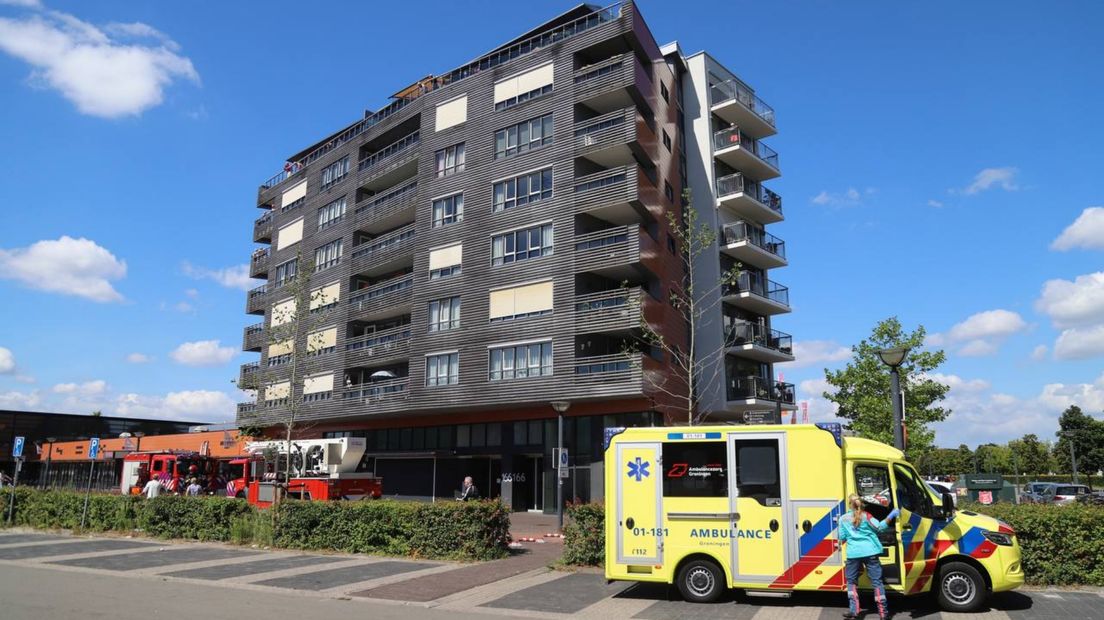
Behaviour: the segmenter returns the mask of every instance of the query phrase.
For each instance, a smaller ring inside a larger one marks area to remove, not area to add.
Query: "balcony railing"
[[[269,248],[262,248],[257,250],[252,254],[250,272],[251,275],[262,273],[264,272],[269,260],[270,254]]]
[[[364,384],[348,385],[343,392],[343,398],[347,401],[361,399],[367,401],[374,401],[402,396],[407,392],[409,377],[401,377],[393,379]]]
[[[367,212],[379,212],[385,210],[387,207],[411,198],[416,194],[417,188],[417,180],[403,183],[399,186],[380,193],[369,199],[355,209],[355,213],[358,217]]]
[[[722,197],[734,194],[743,193],[775,211],[781,213],[782,207],[782,200],[779,195],[763,187],[761,183],[746,178],[740,173],[736,173],[717,178],[716,182],[717,188],[717,195]]]
[[[275,187],[327,153],[351,140],[399,111],[423,95],[514,59],[558,43],[568,38],[617,19],[622,15],[622,4],[618,2],[572,21],[488,54],[452,71],[433,78],[421,81],[418,88],[391,103],[347,128],[297,161],[287,163],[285,169],[261,183],[261,189]]]
[[[639,287],[623,288],[575,296],[575,310],[579,320],[592,315],[611,309],[624,309],[628,307],[637,306],[640,302],[641,290]]]
[[[795,391],[792,383],[773,382],[760,376],[748,376],[746,377],[729,377],[726,384],[727,400],[734,401],[751,399],[777,401],[787,404],[795,404]]]
[[[256,220],[254,226],[254,240],[260,241],[258,240],[269,238],[273,231],[273,226],[274,217],[272,212],[268,211]]]
[[[384,147],[368,156],[358,162],[358,171],[363,171],[397,154],[406,150],[419,143],[420,138],[419,130],[407,135],[393,143]]]
[[[581,357],[576,359],[574,365],[574,374],[579,375],[589,375],[626,372],[639,367],[640,363],[639,354],[613,354],[611,355]]]
[[[352,255],[353,260],[368,258],[394,248],[415,237],[415,224],[410,225],[354,247]]]
[[[738,321],[725,327],[725,341],[728,346],[740,346],[748,344],[756,345],[779,351],[788,355],[792,355],[792,336],[788,334],[748,321]]]
[[[406,274],[379,283],[370,287],[356,291],[350,297],[349,304],[355,304],[366,302],[413,287],[413,274]]]
[[[742,134],[737,126],[715,132],[714,137],[714,148],[718,151],[732,147],[739,146],[751,153],[770,166],[778,170],[779,166],[778,155],[774,150],[759,141]]]
[[[784,241],[769,233],[746,222],[741,221],[724,226],[722,230],[722,244],[730,245],[746,241],[764,250],[781,258],[785,258],[785,248]]]
[[[788,288],[765,278],[756,272],[742,271],[737,278],[736,282],[725,286],[725,294],[734,294],[749,293],[788,306]]]
[[[407,341],[410,339],[412,331],[410,325],[405,325],[388,329],[352,338],[346,340],[345,345],[345,351],[358,351],[366,349],[373,349],[379,347],[389,348],[399,343]]]
[[[711,86],[711,93],[712,105],[716,106],[731,101],[735,101],[741,104],[771,126],[775,127],[775,111],[745,86],[735,81],[730,80]]]
[[[256,412],[256,402],[244,402],[237,404],[237,411],[238,415],[249,414]]]

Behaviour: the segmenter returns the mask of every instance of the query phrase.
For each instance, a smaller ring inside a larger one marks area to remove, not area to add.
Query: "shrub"
[[[567,510],[570,521],[564,529],[564,549],[562,560],[563,564],[587,566],[600,566],[604,564],[605,555],[604,506],[599,503],[578,503],[569,505]]]

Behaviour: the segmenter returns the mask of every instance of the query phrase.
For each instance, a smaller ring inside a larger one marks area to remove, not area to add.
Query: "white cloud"
[[[932,199],[927,200],[927,205],[934,208],[940,208],[944,207],[944,203],[940,201]]]
[[[233,421],[236,413],[236,403],[225,392],[204,390],[169,392],[164,396],[153,396],[130,393],[119,395],[112,405],[115,414],[126,417],[137,417],[204,422]]]
[[[861,204],[863,197],[874,194],[877,190],[874,188],[867,188],[862,191],[850,186],[849,188],[841,192],[830,192],[824,189],[810,200],[814,204],[824,206],[842,207],[855,206]]]
[[[182,344],[170,353],[170,357],[178,363],[190,366],[213,366],[226,364],[238,354],[237,350],[232,347],[222,347],[219,340],[208,340],[204,341],[188,342]]]
[[[186,261],[182,265],[182,270],[185,275],[194,279],[210,279],[225,287],[247,291],[255,286],[249,275],[249,264],[243,264],[215,270],[194,266]]]
[[[974,379],[968,380],[953,374],[931,373],[924,376],[925,377],[946,385],[956,392],[979,392],[990,388],[992,384],[982,379]]]
[[[9,374],[14,372],[16,368],[14,354],[8,349],[0,346],[0,374]]]
[[[127,354],[126,359],[127,363],[138,364],[143,364],[152,362],[153,358],[145,354],[137,352]]]
[[[800,381],[798,385],[801,394],[813,397],[821,397],[825,392],[834,393],[836,390],[835,386],[831,385],[824,377]]]
[[[1036,346],[1033,350],[1031,354],[1031,359],[1035,361],[1041,361],[1045,359],[1049,350],[1047,346],[1041,344]]]
[[[95,380],[82,383],[63,383],[54,385],[51,389],[52,392],[58,394],[71,394],[86,397],[102,395],[107,392],[107,383],[103,380]]]
[[[1091,327],[1066,329],[1062,331],[1055,342],[1054,355],[1055,359],[1070,360],[1085,359],[1104,356],[1104,323]]]
[[[1057,328],[1066,328],[1104,322],[1104,271],[1079,276],[1072,282],[1060,279],[1049,280],[1044,283],[1040,298],[1036,302],[1035,306],[1037,310],[1049,316]]]
[[[14,379],[18,382],[26,384],[34,384],[37,380],[34,376],[23,374],[17,374]]]
[[[34,410],[41,402],[41,398],[37,390],[28,393],[16,391],[0,392],[0,409],[27,411]]]
[[[5,5],[29,8],[38,8],[42,6],[40,0],[0,0],[0,5]]]
[[[1015,179],[1019,171],[1014,167],[1002,167],[1000,168],[985,168],[976,174],[972,183],[963,189],[961,192],[967,195],[974,195],[992,188],[995,186],[1006,191],[1016,191],[1020,187],[1016,184]]]
[[[44,11],[20,18],[0,18],[0,50],[31,65],[31,84],[55,90],[74,104],[81,113],[106,118],[138,115],[162,102],[165,88],[181,78],[199,83],[199,76],[189,59],[178,54],[179,46],[154,28],[141,23],[111,24],[101,29],[72,15],[56,11]],[[154,44],[142,44],[134,39],[152,40]]]
[[[39,241],[27,247],[8,250],[0,249],[0,278],[16,280],[31,288],[51,292],[82,297],[101,303],[122,301],[123,297],[113,287],[110,281],[122,279],[126,275],[127,267],[125,262],[118,259],[107,250],[90,240],[83,238],[76,239],[63,235],[60,239]]]
[[[799,368],[839,362],[849,359],[851,355],[851,349],[830,340],[807,340],[794,342],[793,349],[795,361],[786,363],[788,368]]]
[[[185,289],[185,295],[190,298],[195,299],[199,297],[199,291],[193,288]]]
[[[1104,250],[1104,207],[1091,207],[1085,209],[1076,220],[1065,229],[1050,245],[1051,250],[1066,251],[1076,248],[1087,249]]]
[[[1018,313],[1002,309],[996,309],[976,313],[951,327],[946,333],[932,333],[925,340],[925,344],[932,346],[957,346],[957,353],[964,356],[982,356],[995,354],[1003,342],[1009,336],[1027,329],[1028,325]]]

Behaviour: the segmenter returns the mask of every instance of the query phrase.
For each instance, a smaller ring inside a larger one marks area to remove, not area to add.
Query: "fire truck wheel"
[[[684,565],[679,571],[677,578],[677,586],[684,600],[693,603],[711,603],[717,601],[725,589],[725,575],[722,569],[714,562],[707,560],[692,560]]]

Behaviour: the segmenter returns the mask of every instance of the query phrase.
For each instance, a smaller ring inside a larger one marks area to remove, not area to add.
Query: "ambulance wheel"
[[[982,575],[971,565],[960,562],[951,562],[944,565],[940,570],[937,585],[937,597],[940,607],[944,610],[950,612],[966,613],[977,611],[984,605],[988,591],[986,582]]]
[[[708,560],[693,560],[685,564],[679,571],[677,578],[677,585],[681,595],[687,602],[696,603],[712,603],[718,600],[726,588],[724,571],[715,563]]]

